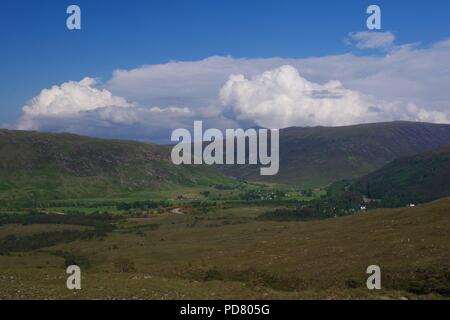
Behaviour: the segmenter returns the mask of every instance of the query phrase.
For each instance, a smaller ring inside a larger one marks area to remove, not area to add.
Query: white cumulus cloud
[[[23,115],[18,125],[19,129],[39,129],[39,119],[46,118],[53,118],[76,117],[84,112],[107,107],[120,108],[128,108],[134,106],[121,97],[115,96],[107,90],[102,90],[95,87],[97,83],[95,79],[87,77],[78,82],[70,81],[59,86],[55,85],[49,89],[43,89],[40,94],[29,101],[22,109]]]
[[[182,127],[190,128],[195,120],[203,120],[205,127],[226,128],[246,127],[257,125],[271,127],[318,125],[342,125],[377,121],[410,120],[445,123],[450,121],[450,39],[426,46],[418,45],[389,46],[382,55],[357,55],[350,53],[339,55],[296,59],[278,58],[253,59],[225,57],[211,57],[196,61],[176,61],[163,64],[142,66],[134,69],[114,71],[112,78],[103,83],[97,83],[93,78],[86,78],[80,81],[70,81],[45,89],[23,107],[23,113],[15,127],[22,129],[32,129],[50,131],[65,131],[96,136],[126,138],[169,142],[171,130]]]
[[[292,126],[310,126],[317,125],[334,126],[390,120],[406,120],[440,122],[450,122],[447,114],[440,112],[429,112],[412,104],[404,105],[398,103],[382,101],[356,91],[345,88],[340,81],[333,80],[322,84],[311,82],[302,77],[294,67],[287,65],[260,74],[248,79],[243,75],[232,75],[221,90],[220,95],[222,104],[231,108],[237,119],[254,121],[257,125],[274,128],[282,128]]]
[[[172,106],[161,107],[157,106],[145,107],[133,102],[128,102],[125,98],[113,94],[107,89],[98,88],[98,84],[93,78],[85,78],[80,81],[70,81],[42,90],[40,94],[29,101],[22,109],[23,114],[15,128],[23,130],[39,130],[59,132],[69,132],[93,136],[166,142],[170,136],[171,130],[182,127],[186,128],[190,127],[195,119],[202,119],[214,127],[238,127],[236,123],[215,112],[199,114],[199,110],[195,112],[188,107]]]

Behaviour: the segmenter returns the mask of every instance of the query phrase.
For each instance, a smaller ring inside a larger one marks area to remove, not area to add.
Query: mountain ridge
[[[379,199],[387,206],[393,206],[404,205],[410,203],[423,203],[450,196],[450,143],[436,149],[428,151],[415,155],[407,157],[403,157],[395,160],[378,170],[358,179],[350,185],[351,189],[360,192],[369,198]]]
[[[118,193],[140,191],[156,191],[177,186],[206,185],[217,183],[227,183],[231,180],[225,177],[212,168],[201,166],[175,166],[170,160],[170,147],[133,141],[117,140],[108,140],[65,133],[49,133],[7,130],[1,129],[0,134],[0,201],[11,201],[25,199],[52,199],[75,198],[107,196]]]
[[[226,174],[240,178],[251,180],[298,185],[304,187],[321,187],[339,180],[357,178],[377,169],[397,158],[412,155],[435,148],[450,142],[450,125],[418,122],[397,121],[356,125],[340,127],[292,127],[280,130],[280,170],[277,176],[269,177],[261,177],[255,169],[249,166],[224,166],[220,169]]]
[[[280,130],[280,170],[277,176],[260,176],[259,166],[241,165],[212,166],[202,165],[187,165],[175,166],[170,159],[170,152],[172,145],[162,145],[126,140],[108,140],[77,135],[69,133],[49,133],[0,129],[0,201],[11,201],[21,199],[56,199],[107,196],[120,193],[147,190],[158,190],[183,186],[206,185],[234,183],[233,177],[251,181],[272,182],[291,185],[301,188],[321,187],[343,179],[355,179],[366,175],[401,157],[410,156],[447,144],[450,140],[450,125],[408,122],[403,121],[338,127],[293,127]]]

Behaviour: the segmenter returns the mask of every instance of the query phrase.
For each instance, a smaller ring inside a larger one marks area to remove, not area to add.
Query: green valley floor
[[[268,209],[255,206],[216,207],[200,213],[182,207],[140,217],[127,217],[114,220],[114,228],[100,235],[90,234],[98,225],[84,221],[73,224],[47,223],[3,224],[0,228],[0,244],[10,246],[0,256],[0,299],[413,299],[444,299],[450,297],[450,199],[444,199],[411,208],[379,209],[349,216],[315,221],[260,221],[255,218]],[[66,265],[79,264],[82,274],[82,290],[69,291],[66,287]],[[371,291],[366,288],[366,268],[370,265],[380,265],[382,274],[382,289]],[[53,236],[55,241],[38,247],[39,233]],[[73,237],[73,241],[57,240],[62,231]]]

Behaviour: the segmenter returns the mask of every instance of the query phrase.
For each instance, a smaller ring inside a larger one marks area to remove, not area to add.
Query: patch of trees
[[[279,200],[285,196],[285,192],[278,190],[264,190],[256,189],[254,190],[250,190],[242,194],[240,198],[245,201],[250,201],[254,200],[265,201]]]
[[[220,269],[216,266],[198,267],[189,267],[181,268],[176,270],[176,277],[186,279],[202,282],[215,281],[231,281],[243,283],[247,286],[260,288],[263,287],[281,291],[294,291],[303,289],[304,285],[303,280],[295,276],[288,276],[264,270],[259,270],[252,268],[242,270]]]
[[[208,198],[211,192],[209,191],[204,191],[200,192],[200,196],[201,195],[205,197]]]
[[[312,197],[313,195],[313,191],[310,189],[306,189],[301,191],[301,195],[307,197]]]
[[[206,214],[210,208],[216,207],[216,202],[200,201],[192,201],[191,204],[192,210],[195,215],[195,213],[202,214]]]
[[[228,185],[218,184],[214,184],[209,186],[211,187],[218,190],[232,190],[236,189],[236,186],[234,185]]]
[[[41,233],[28,236],[18,237],[14,235],[9,235],[0,241],[0,256],[11,252],[30,251],[55,245],[61,243],[66,243],[78,240],[91,239],[101,236],[96,230],[88,230],[84,231],[72,230],[66,230],[62,231]]]
[[[58,251],[54,251],[53,254],[64,259],[64,266],[67,267],[71,265],[77,265],[83,269],[89,268],[91,265],[91,261],[86,257],[82,255],[71,252]]]
[[[336,184],[327,188],[327,192],[326,195],[320,198],[305,203],[308,207],[312,208],[321,213],[322,216],[328,217],[348,215],[360,210],[361,205],[364,203],[363,195],[361,193],[352,191],[345,188],[344,185]]]
[[[41,200],[37,201],[33,200],[28,200],[24,201],[0,201],[0,206],[6,208],[32,208],[41,209],[53,207],[68,207],[91,208],[98,208],[116,206],[119,201],[112,200],[96,201],[74,200]]]
[[[116,217],[109,214],[93,214],[87,215],[82,213],[61,215],[43,213],[32,210],[29,214],[0,215],[0,225],[13,224],[29,225],[32,224],[52,224],[77,225],[81,226],[92,227],[91,229],[81,230],[69,230],[40,233],[28,236],[19,237],[15,235],[9,235],[0,241],[0,254],[6,254],[10,252],[21,251],[27,251],[39,249],[45,247],[52,246],[61,243],[66,243],[78,240],[82,240],[105,237],[110,232],[114,230],[115,226],[114,222],[118,221],[121,217]]]
[[[438,293],[439,294],[446,297],[450,297],[450,271],[448,266],[440,268],[420,268],[415,271],[414,277],[410,280],[404,279],[401,281],[394,282],[394,286],[407,291],[412,292],[419,295],[424,294]]]
[[[421,267],[406,273],[398,273],[394,272],[387,274],[384,280],[384,288],[409,292],[419,295],[438,294],[446,297],[450,297],[450,270],[448,265],[438,265],[435,266]],[[355,279],[350,279],[346,281],[346,286],[350,288],[366,288],[366,281],[362,278]]]
[[[87,226],[94,227],[97,233],[101,233],[105,234],[112,231],[114,227],[113,223],[121,218],[110,214],[100,213],[86,214],[82,213],[66,214],[65,215],[59,214],[48,214],[32,210],[27,214],[13,214],[15,215],[6,214],[0,215],[0,225],[13,224],[29,225],[32,224],[63,224]]]
[[[264,213],[258,216],[257,220],[264,220],[285,221],[302,221],[309,220],[325,218],[316,210],[312,208],[293,208],[291,209],[278,209]]]
[[[155,209],[162,207],[168,207],[172,204],[168,201],[159,201],[145,200],[145,201],[123,202],[117,204],[116,207],[119,210],[127,211],[133,209],[138,209],[142,210]]]
[[[360,210],[360,208],[363,203],[363,197],[360,193],[347,190],[343,185],[337,184],[327,188],[327,194],[317,199],[314,199],[310,201],[301,201],[296,203],[294,207],[269,211],[260,215],[257,219],[264,220],[287,221],[295,221],[330,218],[337,216],[342,216],[352,214]]]

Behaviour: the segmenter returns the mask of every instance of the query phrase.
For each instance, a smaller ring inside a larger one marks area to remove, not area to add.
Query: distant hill
[[[323,186],[342,179],[357,178],[377,170],[391,161],[401,157],[414,155],[450,143],[450,125],[404,122],[392,122],[339,127],[288,128],[280,131],[280,171],[276,177],[260,176],[259,166],[224,166],[221,173],[211,166],[174,166],[169,158],[171,147],[130,141],[96,139],[70,134],[55,134],[25,131],[0,130],[0,201],[81,198],[108,196],[139,191],[157,191],[174,187],[234,183],[223,174],[251,180],[293,184],[302,187]]]
[[[294,127],[281,130],[280,135],[280,170],[277,176],[260,176],[256,166],[225,166],[221,169],[227,174],[249,180],[262,180],[270,182],[294,184],[305,187],[314,187],[323,186],[338,180],[359,177],[369,173],[398,158],[412,155],[444,145],[450,142],[450,125],[409,122],[389,122],[338,127]]]
[[[231,181],[210,167],[202,166],[174,166],[170,159],[170,147],[129,141],[111,140],[105,140],[80,136],[71,134],[55,134],[24,131],[0,130],[0,201],[76,198],[95,197],[107,196],[113,194],[143,190],[154,191],[180,186],[186,186],[216,183],[225,183]]]
[[[450,144],[439,148],[413,156],[397,159],[380,169],[357,180],[352,186],[353,189],[364,194],[369,198],[382,199],[388,205],[399,205],[411,203],[419,203],[426,202],[450,195]]]

